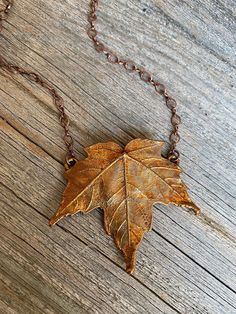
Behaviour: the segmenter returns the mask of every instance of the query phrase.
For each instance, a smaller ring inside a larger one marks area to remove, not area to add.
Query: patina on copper
[[[135,139],[128,143],[125,148],[121,148],[118,144],[112,142],[96,144],[85,149],[89,156],[84,160],[77,161],[73,167],[67,170],[65,176],[69,183],[64,191],[62,203],[57,211],[50,220],[50,225],[54,224],[62,218],[66,216],[75,214],[79,212],[87,213],[99,207],[104,210],[104,226],[107,233],[112,236],[117,247],[123,252],[126,262],[126,268],[127,272],[132,273],[135,267],[136,251],[143,237],[144,233],[150,230],[152,223],[152,208],[155,203],[168,204],[172,203],[178,206],[184,206],[193,209],[196,214],[199,212],[199,208],[193,203],[187,193],[186,188],[180,178],[181,169],[178,165],[162,157],[161,153],[164,142],[148,140],[149,139]]]

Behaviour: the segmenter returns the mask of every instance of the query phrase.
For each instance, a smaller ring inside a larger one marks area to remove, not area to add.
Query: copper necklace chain
[[[90,9],[88,17],[89,23],[88,35],[92,40],[97,51],[105,54],[109,62],[122,65],[126,70],[138,73],[141,80],[153,86],[157,92],[163,96],[167,106],[171,112],[172,131],[170,135],[170,151],[165,159],[161,153],[164,142],[137,138],[132,140],[124,147],[110,141],[105,143],[98,143],[84,149],[87,154],[87,158],[80,160],[76,160],[73,147],[73,140],[69,131],[69,120],[66,114],[63,99],[54,88],[43,78],[35,73],[9,63],[0,56],[0,66],[12,73],[17,73],[41,86],[52,96],[54,104],[59,110],[60,122],[64,130],[64,139],[67,150],[65,168],[65,176],[68,182],[62,197],[59,207],[49,221],[49,225],[53,225],[63,218],[80,212],[86,213],[98,208],[102,208],[104,212],[104,228],[107,234],[112,236],[117,247],[123,253],[128,273],[133,273],[136,263],[136,252],[145,233],[151,229],[152,215],[152,209],[155,204],[173,204],[190,208],[197,214],[200,210],[192,201],[187,192],[187,188],[180,178],[181,169],[178,165],[179,153],[175,148],[180,138],[178,132],[180,118],[176,113],[176,101],[170,97],[164,85],[153,79],[149,73],[131,61],[121,59],[103,44],[97,37],[96,23],[97,17],[98,0],[90,0]],[[4,9],[0,11],[0,26],[7,17],[14,0],[6,0]]]
[[[169,137],[170,145],[170,149],[167,158],[174,163],[178,163],[180,154],[176,147],[176,146],[180,139],[179,133],[178,132],[181,121],[180,117],[176,113],[177,102],[171,97],[170,97],[165,86],[161,83],[153,79],[151,75],[144,69],[136,65],[133,61],[125,60],[119,57],[103,44],[97,37],[98,34],[96,28],[97,12],[99,0],[91,0],[90,5],[90,10],[88,16],[89,26],[88,35],[94,43],[95,49],[100,53],[104,53],[110,63],[122,65],[128,72],[137,72],[141,80],[153,86],[158,94],[163,96],[167,106],[171,112],[171,118],[172,130]],[[38,84],[46,90],[53,97],[53,101],[59,112],[60,123],[64,129],[64,141],[67,149],[66,162],[67,166],[70,167],[75,163],[75,155],[73,145],[73,139],[69,131],[69,119],[65,112],[64,100],[63,99],[54,88],[54,87],[39,75],[33,72],[24,69],[18,66],[8,63],[0,54],[0,67],[1,67],[12,73],[17,73]],[[0,33],[2,30],[2,22],[7,19],[9,12],[13,5],[13,0],[3,0],[5,5],[0,11]]]

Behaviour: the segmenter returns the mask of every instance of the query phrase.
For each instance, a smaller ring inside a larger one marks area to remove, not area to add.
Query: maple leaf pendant
[[[68,184],[63,195],[63,199],[59,208],[49,221],[50,226],[56,223],[63,217],[81,212],[86,213],[92,210],[101,207],[104,211],[104,226],[107,233],[113,237],[116,245],[124,253],[126,264],[126,272],[131,273],[134,271],[136,259],[136,252],[145,232],[150,231],[152,224],[152,208],[155,203],[168,204],[172,203],[178,206],[184,206],[193,209],[196,215],[200,210],[191,200],[187,193],[186,187],[183,183],[180,178],[181,169],[178,165],[162,157],[161,152],[164,142],[145,139],[135,139],[128,143],[125,148],[121,148],[118,144],[111,142],[96,144],[84,149],[88,155],[87,159],[77,161],[75,165],[66,171],[65,176],[68,181]]]

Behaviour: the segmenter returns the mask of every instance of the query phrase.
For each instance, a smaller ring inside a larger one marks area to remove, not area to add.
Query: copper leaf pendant
[[[140,243],[145,232],[150,231],[152,224],[152,208],[155,203],[168,204],[172,203],[178,206],[184,206],[193,209],[196,214],[199,212],[199,208],[193,203],[187,193],[186,187],[180,179],[181,170],[179,166],[162,157],[161,152],[164,142],[148,140],[149,139],[135,139],[128,143],[125,148],[121,148],[118,144],[111,142],[96,144],[85,149],[88,155],[87,159],[78,161],[71,169],[67,170],[65,176],[69,183],[64,191],[62,203],[57,211],[50,220],[50,226],[59,221],[63,217],[81,212],[86,213],[99,207],[104,210],[104,226],[107,233],[112,236],[117,247],[123,252],[126,262],[126,268],[127,272],[132,273],[135,267],[136,251]]]

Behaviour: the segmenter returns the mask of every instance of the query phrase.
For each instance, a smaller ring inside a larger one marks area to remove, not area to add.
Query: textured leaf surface
[[[153,204],[157,203],[168,204],[172,203],[179,206],[185,206],[191,208],[198,214],[199,208],[192,202],[187,193],[186,188],[180,178],[181,169],[177,165],[162,157],[161,152],[164,142],[148,140],[136,139],[128,143],[125,148],[121,148],[119,145],[112,142],[96,144],[85,149],[88,155],[87,159],[79,161],[70,169],[66,171],[66,177],[68,184],[63,195],[63,199],[59,208],[55,214],[50,220],[50,225],[54,224],[65,216],[74,214],[78,212],[88,212],[99,207],[103,208],[104,212],[104,226],[107,233],[113,237],[117,247],[124,253],[128,272],[133,272],[135,265],[135,259],[136,251],[140,243],[145,232],[150,230],[152,222],[152,210]]]

